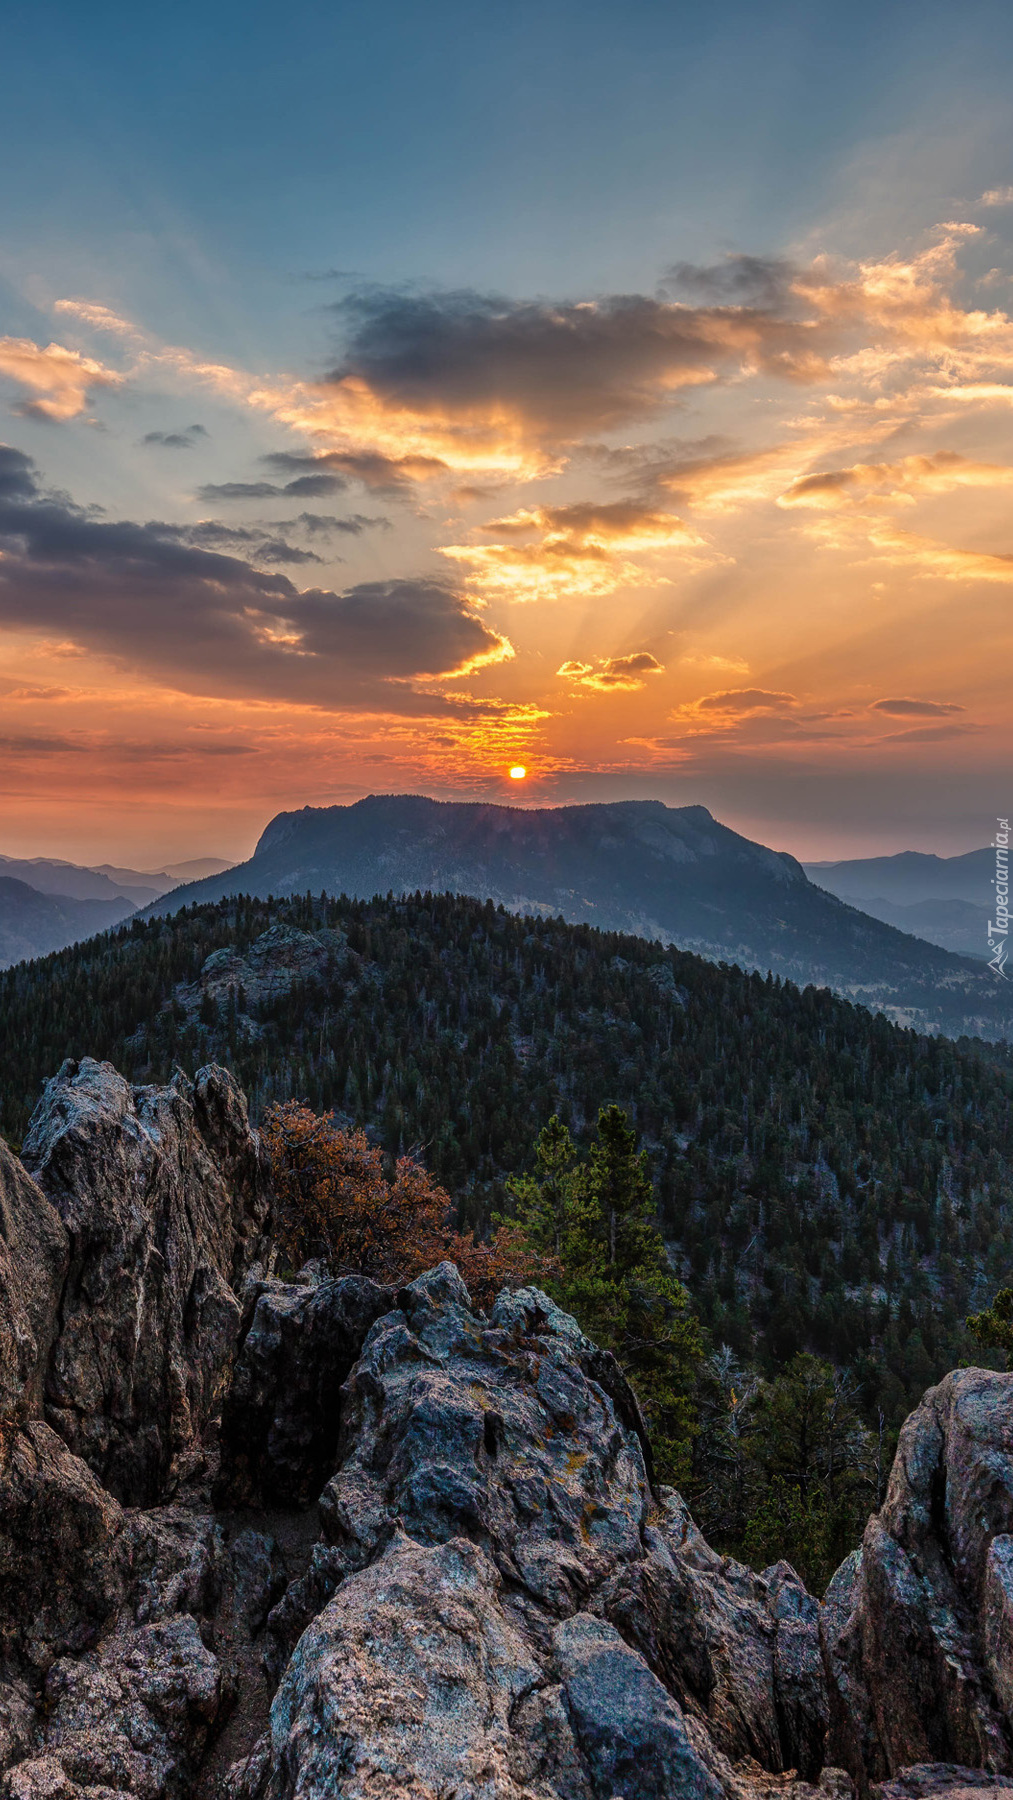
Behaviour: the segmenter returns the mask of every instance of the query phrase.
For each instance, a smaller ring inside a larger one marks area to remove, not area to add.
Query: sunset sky
[[[0,333],[0,852],[143,865],[205,854],[243,857],[275,811],[392,790],[538,804],[635,796],[706,805],[728,825],[806,858],[974,847],[1009,810],[1013,513],[1013,10],[1002,4],[489,3],[127,6],[18,4],[5,13]]]

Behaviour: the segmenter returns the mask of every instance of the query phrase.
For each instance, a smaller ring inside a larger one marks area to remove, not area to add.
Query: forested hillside
[[[108,936],[0,974],[0,1129],[16,1145],[44,1080],[67,1055],[108,1057],[134,1081],[164,1080],[177,1062],[189,1071],[214,1057],[234,1069],[259,1115],[270,1101],[294,1096],[368,1126],[390,1153],[415,1146],[431,1171],[459,1198],[462,1223],[482,1225],[504,1199],[504,1176],[531,1167],[536,1133],[555,1110],[586,1143],[600,1105],[615,1100],[630,1113],[651,1157],[663,1227],[699,1314],[718,1342],[771,1371],[805,1348],[855,1370],[868,1416],[896,1421],[932,1379],[976,1352],[962,1322],[1013,1270],[1013,1067],[1008,1049],[916,1036],[820,990],[798,988],[640,940],[549,920],[532,921],[459,896],[402,900],[227,899],[164,918],[134,920]]]

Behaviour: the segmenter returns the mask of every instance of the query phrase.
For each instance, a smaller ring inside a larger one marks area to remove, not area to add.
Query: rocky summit
[[[963,1369],[929,1392],[904,1429],[884,1506],[820,1603],[785,1562],[756,1573],[709,1548],[677,1493],[655,1484],[638,1403],[618,1366],[539,1290],[506,1291],[482,1314],[449,1263],[396,1290],[310,1265],[289,1281],[272,1272],[270,1176],[239,1088],[217,1067],[163,1087],[132,1088],[108,1063],[67,1063],[47,1086],[18,1160],[0,1146],[0,1800],[667,1800],[848,1800],[970,1800],[1013,1787],[1013,1376]]]

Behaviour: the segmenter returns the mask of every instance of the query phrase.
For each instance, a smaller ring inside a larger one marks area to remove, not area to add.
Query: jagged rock
[[[110,1790],[142,1800],[182,1800],[224,1699],[218,1660],[203,1645],[194,1619],[181,1617],[113,1635],[95,1652],[76,1659],[60,1659],[50,1668],[45,1689],[41,1753],[10,1771],[7,1781],[10,1800],[40,1800],[47,1794],[74,1796],[82,1790],[90,1799],[97,1791]]]
[[[279,1599],[287,1584],[287,1570],[276,1540],[261,1532],[248,1528],[238,1534],[228,1548],[225,1576],[225,1592],[227,1605],[234,1628],[243,1631],[252,1639],[260,1632],[272,1607]]]
[[[59,1655],[87,1650],[116,1615],[125,1595],[122,1510],[81,1460],[70,1453],[57,1435],[41,1421],[29,1421],[22,1429],[0,1432],[0,1656],[3,1667],[39,1675]]]
[[[11,1679],[0,1684],[0,1771],[28,1755],[34,1724],[33,1694],[24,1681]]]
[[[264,1247],[269,1208],[266,1166],[236,1083],[222,1069],[202,1069],[192,1084],[179,1074],[168,1087],[132,1088],[108,1063],[67,1062],[47,1085],[25,1141],[23,1161],[59,1214],[71,1240],[70,1261],[60,1307],[60,1329],[50,1356],[45,1385],[45,1415],[71,1449],[84,1458],[112,1493],[131,1504],[152,1504],[199,1460],[202,1434],[220,1404],[240,1320],[234,1291]]]
[[[0,1155],[0,1389],[7,1420],[0,1455],[0,1800],[331,1800],[612,1800],[847,1800],[848,1777],[822,1768],[827,1705],[814,1602],[787,1564],[756,1574],[710,1551],[677,1495],[652,1488],[645,1424],[619,1365],[537,1289],[501,1295],[488,1317],[475,1310],[456,1268],[445,1263],[398,1292],[309,1269],[293,1284],[264,1277],[267,1176],[238,1088],[219,1070],[161,1088],[133,1089],[106,1064],[66,1064],[39,1107],[25,1149],[38,1185]],[[1013,1625],[1013,1538],[977,1527],[986,1497],[980,1481],[954,1528],[980,1601],[982,1654],[1005,1671]],[[202,1466],[227,1383],[216,1500],[240,1511],[216,1518]],[[843,1644],[864,1576],[853,1567],[826,1610]],[[834,1704],[844,1717],[846,1658],[838,1657]],[[310,1501],[324,1479],[317,1546]]]
[[[851,1558],[832,1583],[823,1617],[824,1652],[832,1686],[834,1755],[863,1779],[882,1780],[911,1765],[951,1763],[1009,1773],[1013,1770],[1013,1719],[1008,1706],[1013,1682],[1009,1622],[1013,1590],[1010,1534],[1013,1530],[1013,1376],[973,1369],[956,1371],[928,1393],[902,1430],[885,1504],[867,1526],[860,1556]]]
[[[221,1422],[221,1474],[215,1490],[219,1505],[269,1504],[298,1505],[315,1498],[335,1466],[341,1406],[341,1388],[358,1357],[370,1326],[395,1304],[395,1293],[362,1276],[291,1283],[274,1280],[255,1283],[246,1304],[253,1313],[242,1341]]]
[[[308,1566],[304,1574],[289,1583],[267,1620],[267,1639],[263,1651],[263,1665],[272,1686],[276,1687],[299,1638],[332,1597],[349,1570],[348,1559],[341,1550],[322,1542],[313,1546]]]
[[[620,1425],[609,1397],[582,1374],[571,1353],[573,1320],[558,1330],[553,1306],[543,1295],[538,1336],[524,1333],[512,1299],[506,1326],[497,1307],[487,1323],[477,1318],[457,1268],[446,1262],[401,1290],[399,1307],[374,1324],[346,1386],[340,1470],[323,1491],[320,1504],[325,1536],[345,1553],[349,1567],[361,1566],[384,1546],[397,1519],[417,1542],[433,1544],[464,1534],[484,1545],[506,1578],[558,1617],[576,1610],[617,1565],[643,1556],[640,1529],[651,1500],[638,1437]]]
[[[582,1800],[672,1793],[749,1800],[727,1756],[757,1752],[768,1770],[820,1772],[826,1705],[814,1602],[785,1564],[758,1576],[711,1553],[675,1495],[651,1496],[633,1410],[614,1375],[569,1317],[534,1290],[500,1297],[488,1318],[475,1313],[457,1269],[445,1263],[400,1291],[397,1308],[375,1321],[346,1385],[337,1470],[320,1499],[325,1541],[268,1619],[278,1670],[291,1652],[274,1707],[268,1791],[274,1800],[325,1794],[326,1769],[342,1778],[341,1794],[436,1795],[456,1770],[460,1795]],[[604,1385],[584,1370],[593,1366],[605,1374],[628,1414],[625,1425]],[[444,1723],[450,1679],[462,1711]],[[259,1793],[234,1772],[227,1793]]]
[[[322,1800],[341,1784],[342,1800],[424,1800],[456,1787],[458,1795],[522,1800],[523,1789],[512,1768],[510,1714],[519,1702],[543,1683],[543,1672],[518,1629],[504,1614],[498,1600],[499,1576],[486,1554],[462,1539],[428,1548],[400,1536],[376,1565],[348,1580],[299,1641],[272,1710],[274,1765],[271,1793],[279,1800]]]
[[[57,1325],[57,1309],[67,1265],[70,1240],[59,1216],[0,1137],[0,1425],[22,1420],[39,1409],[46,1362]]]
[[[287,992],[295,982],[315,979],[349,960],[346,935],[338,928],[328,928],[312,934],[280,923],[261,933],[243,953],[231,945],[208,955],[196,983],[180,985],[175,992],[178,1000],[189,1009],[196,1010],[202,996],[211,994],[219,1004],[227,1003],[229,992],[242,993],[248,1004],[257,1004]]]
[[[819,1636],[819,1607],[788,1564],[778,1564],[761,1575],[711,1550],[677,1494],[667,1494],[643,1530],[648,1556],[624,1569],[605,1586],[597,1602],[686,1709],[704,1722],[717,1747],[732,1760],[752,1758],[769,1771],[798,1770],[804,1778],[816,1777],[822,1767],[828,1712]]]

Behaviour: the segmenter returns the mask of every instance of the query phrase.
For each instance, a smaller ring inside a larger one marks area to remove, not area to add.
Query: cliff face
[[[219,1069],[162,1089],[130,1089],[107,1064],[67,1065],[47,1088],[24,1149],[27,1169],[0,1152],[0,1800],[215,1800],[639,1800],[839,1797],[883,1781],[882,1800],[1013,1786],[1013,1504],[1013,1378],[963,1370],[931,1392],[906,1426],[885,1506],[820,1605],[785,1563],[757,1574],[710,1550],[675,1492],[652,1486],[639,1410],[618,1366],[537,1290],[502,1294],[487,1317],[475,1310],[456,1270],[446,1263],[398,1292],[310,1267],[290,1283],[268,1273],[269,1192],[259,1146],[234,1083]]]
[[[267,1174],[240,1090],[222,1069],[203,1069],[193,1085],[180,1075],[167,1088],[132,1088],[108,1066],[87,1059],[65,1065],[47,1087],[25,1141],[21,1157],[65,1229],[67,1248],[55,1336],[47,1362],[42,1410],[47,1421],[117,1497],[130,1504],[152,1504],[200,1455],[201,1433],[218,1408],[240,1322],[236,1290],[254,1259],[267,1252]]]

